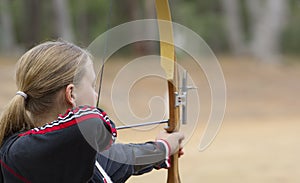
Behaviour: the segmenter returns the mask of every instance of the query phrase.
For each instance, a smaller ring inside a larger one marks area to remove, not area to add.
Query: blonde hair
[[[0,146],[3,142],[4,138],[19,131],[26,130],[33,128],[35,125],[30,117],[29,118],[28,111],[32,114],[41,114],[46,112],[53,106],[56,94],[67,85],[72,83],[76,85],[80,80],[85,72],[85,65],[90,57],[88,52],[70,43],[64,42],[46,42],[35,47],[25,53],[18,61],[16,73],[16,83],[18,90],[26,93],[28,97],[24,98],[23,96],[17,95],[12,99],[3,112],[0,119]]]

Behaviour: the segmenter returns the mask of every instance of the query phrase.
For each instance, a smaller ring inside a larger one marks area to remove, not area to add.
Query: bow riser
[[[166,129],[166,131],[170,133],[178,131],[180,127],[180,113],[179,106],[176,106],[176,95],[177,91],[178,91],[176,87],[173,83],[173,81],[168,81],[169,102],[169,119],[168,126]],[[170,166],[171,166],[168,170],[168,174],[167,183],[180,183],[179,169],[178,160],[178,153],[174,153],[170,158]]]
[[[179,114],[180,116],[180,111],[179,106],[176,106],[176,94],[178,91],[177,87],[174,85],[174,81],[172,81],[168,80],[168,87],[169,105],[169,118],[168,127],[165,128],[167,132],[171,133],[174,132],[179,131],[180,125],[180,119]]]

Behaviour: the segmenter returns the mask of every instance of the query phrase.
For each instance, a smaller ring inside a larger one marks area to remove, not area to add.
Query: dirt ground
[[[292,62],[282,65],[272,66],[265,64],[260,64],[254,60],[225,57],[218,57],[224,73],[227,89],[227,104],[225,117],[221,128],[216,138],[207,150],[200,152],[198,148],[204,125],[199,125],[187,142],[184,149],[185,154],[180,160],[180,174],[182,182],[229,183],[295,183],[300,182],[300,110],[300,86],[299,82],[300,74],[300,62]],[[8,59],[2,58],[0,61],[0,81],[1,85],[0,96],[0,112],[16,91],[14,80],[14,59]],[[143,133],[139,131],[131,130],[125,130],[119,132],[119,141],[124,142],[144,141],[154,139],[157,130]],[[165,182],[166,178],[166,170],[155,170],[150,173],[140,176],[130,178],[128,182],[133,183],[144,182],[142,183]],[[117,70],[121,68],[124,63],[119,60],[115,60],[110,66],[106,68],[104,85],[110,85]],[[104,105],[109,114],[113,112],[109,103],[105,99],[108,92],[104,91],[102,96]]]

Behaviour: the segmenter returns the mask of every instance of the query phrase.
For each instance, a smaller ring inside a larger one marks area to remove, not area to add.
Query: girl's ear
[[[76,102],[74,101],[76,101],[74,89],[74,87],[75,89],[74,84],[71,84],[67,85],[67,86],[65,90],[65,96],[66,102],[72,106],[73,107],[77,106],[76,105]]]

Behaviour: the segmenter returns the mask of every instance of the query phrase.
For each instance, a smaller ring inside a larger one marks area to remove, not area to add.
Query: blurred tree
[[[89,34],[88,33],[89,31],[88,26],[89,28],[88,22],[89,24],[88,19],[87,14],[88,16],[87,2],[85,1],[80,0],[76,0],[75,2],[75,6],[76,6],[77,10],[76,12],[72,12],[75,18],[75,22],[76,26],[75,26],[77,31],[75,33],[77,40],[81,40],[79,41],[85,43],[88,43],[88,38]]]
[[[107,28],[110,28],[116,25],[145,18],[146,19],[155,18],[156,13],[155,12],[155,0],[151,1],[131,0],[109,0],[115,3],[113,5],[113,9],[109,10],[109,14],[114,16],[110,16],[107,21],[108,25],[111,25]],[[155,43],[154,43],[150,41],[143,41],[139,42],[136,42],[129,45],[123,48],[122,49],[121,53],[125,53],[127,54],[134,53],[135,55],[139,54],[140,55],[144,55],[152,53],[155,48]],[[147,26],[149,27],[143,27],[144,31],[150,32],[148,33],[150,34],[154,34],[159,31],[152,27]],[[132,28],[131,34],[135,35],[138,28],[133,27]],[[140,30],[142,28],[140,27],[139,27]]]
[[[12,52],[16,50],[17,48],[14,32],[13,25],[13,21],[11,13],[11,8],[9,0],[1,0],[0,3],[0,36],[1,40],[0,45],[1,52],[6,53]]]
[[[190,0],[170,0],[172,15],[175,22],[180,23],[190,28],[203,38],[216,53],[230,52],[238,55],[246,53],[266,61],[276,61],[276,57],[282,50],[286,53],[299,54],[300,44],[300,38],[299,34],[300,26],[299,22],[300,14],[300,0],[212,0],[208,1]],[[11,47],[19,48],[24,46],[28,48],[38,43],[43,41],[60,37],[68,41],[75,42],[82,46],[86,46],[103,32],[119,24],[138,19],[149,18],[155,18],[154,0],[109,0],[105,1],[97,0],[25,0],[1,0],[0,15],[0,46],[2,50]],[[137,43],[129,48],[122,49],[122,53],[129,53],[133,50],[142,54],[147,54],[156,47],[155,43],[152,48],[149,43],[143,44]],[[151,33],[156,32],[152,27],[145,27],[145,31]]]
[[[70,16],[69,5],[67,0],[52,0],[53,2],[54,16],[55,22],[54,20],[55,25],[55,29],[57,37],[59,37],[67,41],[72,42],[74,41],[74,35],[71,21]]]
[[[131,21],[136,20],[141,18],[141,12],[142,12],[140,7],[141,3],[141,1],[131,0],[127,1],[119,1],[117,2],[122,4],[120,7],[122,8],[123,16],[126,15],[127,15],[128,19],[125,21]],[[145,53],[147,48],[147,47],[144,43],[140,42],[138,43],[136,43],[132,44],[133,48],[132,52],[133,51],[135,53],[141,54],[141,55]],[[134,32],[138,29],[134,27],[132,27],[132,33],[135,34]]]
[[[252,20],[252,34],[253,36],[251,40],[250,47],[252,54],[256,57],[263,61],[268,62],[274,63],[275,62],[279,62],[280,49],[281,37],[283,30],[286,24],[288,9],[287,10],[288,4],[288,0],[268,0],[264,1],[258,0],[247,0],[248,8],[249,8]]]
[[[249,41],[247,41],[246,37],[246,31],[243,31],[241,21],[243,20],[241,9],[242,11],[242,6],[241,1],[233,0],[222,0],[222,3],[226,20],[227,32],[231,49],[234,54],[249,53],[262,61],[274,63],[279,61],[281,38],[282,33],[284,29],[286,23],[286,19],[288,11],[288,1],[284,0],[245,0],[246,9],[248,16],[250,20],[247,27],[249,32]]]
[[[300,34],[299,36],[300,30],[300,26],[299,22],[300,18],[300,1],[298,0],[291,0],[291,2],[289,5],[290,12],[289,12],[287,20],[287,25],[285,31],[284,29],[282,43],[281,47],[285,55],[286,54],[300,54],[299,49],[300,51]]]
[[[23,38],[24,39],[26,44],[24,45],[28,48],[29,48],[36,44],[36,43],[40,41],[42,32],[42,23],[44,19],[43,20],[42,12],[43,10],[42,1],[38,0],[30,0],[25,3],[25,1],[23,5],[25,8],[25,12],[27,16],[22,17],[22,28],[24,29]]]
[[[240,15],[241,17],[241,9],[239,5],[238,0],[222,0],[221,2],[224,9],[226,28],[227,28],[228,40],[230,48],[234,55],[240,55],[245,53],[246,49],[244,32],[242,28],[241,20]]]
[[[154,19],[156,18],[156,14],[155,5],[154,1],[150,1],[148,0],[144,2],[145,12],[145,17],[148,19]],[[155,42],[148,42],[147,47],[145,47],[146,51],[144,52],[147,54],[153,54],[157,53],[159,47],[159,43]],[[154,27],[149,25],[149,26],[146,27],[145,30],[149,35],[152,34],[158,34],[158,30]]]
[[[178,0],[176,1],[170,1],[172,12],[173,10],[173,20],[176,22],[188,27],[195,32],[204,39],[211,48],[216,52],[224,52],[228,50],[227,36],[224,21],[222,10],[222,7],[219,0],[202,1],[188,0],[182,1]]]
[[[74,29],[73,30],[76,43],[79,44],[84,47],[90,45],[88,44],[92,41],[103,32],[107,30],[107,21],[106,21],[110,7],[109,6],[112,1],[108,1],[90,0],[86,1],[78,0],[69,0],[70,10],[70,14]]]

